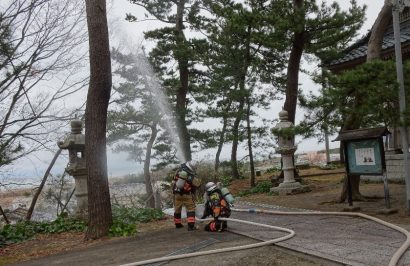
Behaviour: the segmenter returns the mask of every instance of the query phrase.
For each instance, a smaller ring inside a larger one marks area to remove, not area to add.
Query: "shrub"
[[[84,222],[76,219],[68,218],[64,218],[60,216],[55,220],[51,222],[41,222],[21,221],[15,224],[9,224],[4,226],[0,231],[0,247],[6,246],[10,244],[20,242],[28,239],[39,233],[50,233],[73,232],[81,232],[85,231],[86,226]]]
[[[225,187],[229,186],[232,180],[232,177],[230,176],[222,176],[217,179],[222,183],[222,185]]]
[[[281,171],[281,166],[279,165],[275,166],[273,166],[267,169],[265,172],[270,174],[273,173],[280,171]]]
[[[0,247],[2,247],[29,239],[39,233],[47,233],[78,232],[83,232],[86,230],[86,226],[85,222],[77,219],[69,218],[65,218],[60,215],[57,219],[51,222],[43,222],[21,221],[15,224],[6,224],[0,231]],[[146,208],[139,208],[141,209],[113,206],[113,224],[110,229],[109,234],[111,236],[128,236],[136,234],[136,223],[146,223],[156,220],[163,219],[164,214],[161,210]]]
[[[320,166],[319,165],[319,169],[324,170],[331,170],[336,169],[339,167],[336,165],[331,163],[326,165]]]
[[[244,196],[252,194],[267,193],[269,193],[272,186],[272,183],[269,181],[261,181],[256,184],[256,186],[244,191],[239,192],[239,196]]]
[[[130,208],[117,206],[113,206],[113,224],[110,229],[109,234],[111,236],[128,236],[135,235],[137,231],[136,226],[137,223],[146,223],[157,220],[163,219],[164,213],[160,210],[148,208]]]

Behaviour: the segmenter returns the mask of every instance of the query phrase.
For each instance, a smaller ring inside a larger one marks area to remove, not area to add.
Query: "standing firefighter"
[[[187,213],[188,231],[197,229],[195,226],[195,209],[194,194],[196,189],[200,184],[199,179],[196,178],[196,166],[191,162],[187,162],[182,164],[175,174],[173,182],[174,206],[174,221],[176,228],[183,228],[181,216],[182,207],[185,206]]]
[[[227,218],[231,215],[231,210],[229,204],[216,184],[212,182],[208,182],[205,187],[206,191],[206,198],[204,214],[201,218],[203,219],[211,215],[213,216],[214,220],[209,223],[205,228],[206,231],[216,232],[220,232],[224,231],[227,227],[227,222],[219,220],[220,217]]]

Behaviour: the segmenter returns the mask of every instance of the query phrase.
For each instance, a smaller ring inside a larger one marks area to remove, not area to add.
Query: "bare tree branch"
[[[41,148],[45,148],[50,141],[50,136],[59,132],[62,124],[85,107],[82,101],[75,103],[72,107],[66,106],[65,99],[69,96],[73,96],[87,86],[88,77],[81,73],[81,69],[86,66],[84,60],[88,51],[86,45],[87,35],[84,12],[85,8],[83,1],[77,0],[69,1],[47,0],[14,0],[2,5],[3,10],[0,14],[0,41],[7,49],[0,56],[0,167]],[[33,144],[37,149],[30,148]],[[51,144],[56,140],[57,134]]]

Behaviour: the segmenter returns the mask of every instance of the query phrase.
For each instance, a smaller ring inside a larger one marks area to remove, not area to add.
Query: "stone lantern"
[[[60,149],[68,149],[69,153],[69,162],[66,168],[66,172],[74,177],[75,183],[75,194],[77,201],[77,205],[76,216],[83,219],[87,219],[88,207],[88,202],[87,179],[87,171],[85,158],[84,154],[85,144],[85,136],[82,132],[82,122],[79,120],[72,120],[71,123],[71,134],[66,137],[66,139],[57,143]]]
[[[276,150],[277,153],[281,154],[282,160],[282,170],[284,174],[284,179],[282,183],[277,187],[271,189],[272,192],[276,192],[280,194],[288,194],[301,192],[302,187],[299,182],[295,181],[294,175],[295,165],[294,167],[293,155],[297,148],[294,142],[294,134],[292,131],[294,127],[293,123],[288,120],[288,112],[284,110],[278,113],[280,121],[273,130],[277,132],[278,138],[278,147]]]

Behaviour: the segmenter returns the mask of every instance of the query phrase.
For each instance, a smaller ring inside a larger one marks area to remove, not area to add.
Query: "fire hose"
[[[141,261],[120,265],[123,266],[128,266],[141,265],[173,260],[205,255],[226,252],[235,251],[265,246],[269,245],[292,238],[296,234],[293,230],[281,227],[252,222],[243,220],[228,218],[220,218],[220,220],[236,222],[273,229],[280,231],[286,232],[289,234],[282,237],[276,238],[270,240],[257,243],[233,247],[191,253],[157,258]],[[313,212],[292,212],[276,211],[257,209],[252,208],[250,209],[239,209],[233,208],[232,211],[240,212],[259,213],[263,213],[277,215],[323,215],[346,216],[355,216],[370,220],[390,228],[399,232],[406,236],[406,240],[393,255],[389,262],[389,266],[396,266],[399,260],[409,247],[410,245],[410,233],[406,230],[400,227],[377,218],[365,214],[352,212],[321,212],[317,211]],[[196,219],[199,221],[209,221],[213,220],[211,217],[207,219]]]

